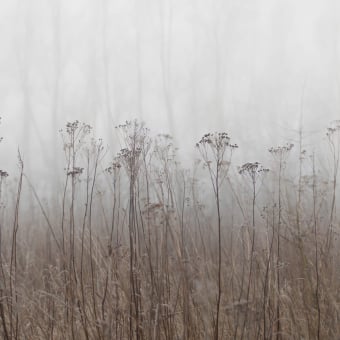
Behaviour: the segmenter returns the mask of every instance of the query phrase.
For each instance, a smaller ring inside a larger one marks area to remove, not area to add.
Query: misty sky
[[[305,130],[322,134],[329,122],[339,117],[340,102],[339,91],[339,55],[338,51],[340,8],[337,0],[81,0],[0,0],[0,114],[3,118],[0,133],[5,139],[1,146],[0,155],[9,163],[14,162],[18,145],[26,158],[33,159],[29,155],[37,155],[37,163],[43,162],[49,166],[53,164],[55,153],[61,146],[58,130],[68,121],[78,119],[93,125],[97,135],[113,144],[113,126],[135,117],[143,119],[153,131],[173,133],[179,146],[192,147],[204,132],[226,130],[243,149],[242,154],[246,157],[259,149],[280,143],[294,135],[293,130],[298,129],[301,111]]]

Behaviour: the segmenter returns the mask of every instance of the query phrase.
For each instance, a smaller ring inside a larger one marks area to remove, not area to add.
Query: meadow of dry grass
[[[109,164],[102,140],[93,140],[91,126],[73,121],[61,132],[65,155],[64,187],[48,201],[33,187],[19,154],[19,176],[12,190],[5,171],[0,172],[1,211],[0,256],[0,339],[260,339],[340,339],[339,220],[337,213],[338,191],[337,185],[340,145],[340,122],[333,122],[326,132],[325,157],[330,163],[320,165],[318,154],[304,149],[301,134],[298,142],[269,149],[271,164],[247,163],[239,166],[233,163],[233,155],[242,151],[226,133],[208,133],[196,144],[198,160],[190,171],[182,168],[176,157],[176,148],[168,135],[152,136],[142,124],[129,122],[116,128],[123,148]]]

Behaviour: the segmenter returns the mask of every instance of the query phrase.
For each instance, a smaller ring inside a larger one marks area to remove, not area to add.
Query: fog
[[[172,134],[183,153],[194,155],[194,145],[204,132],[227,131],[240,146],[240,159],[247,161],[260,157],[269,147],[298,137],[296,133],[302,123],[306,138],[312,135],[322,140],[327,124],[339,116],[339,5],[336,0],[141,0],[0,0],[0,114],[2,118],[0,134],[5,139],[0,146],[2,169],[15,169],[18,146],[30,175],[47,176],[54,167],[64,168],[57,160],[62,153],[62,143],[58,132],[67,122],[77,119],[93,125],[96,137],[102,137],[110,147],[110,153],[117,151],[114,126],[134,117],[143,120],[152,131]]]

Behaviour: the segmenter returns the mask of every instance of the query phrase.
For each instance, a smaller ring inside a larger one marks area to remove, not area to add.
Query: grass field
[[[251,162],[241,165],[233,163],[233,155],[242,151],[226,133],[209,133],[191,144],[197,149],[197,160],[192,170],[183,169],[176,157],[176,147],[169,135],[152,136],[143,124],[133,121],[119,126],[111,133],[118,133],[122,147],[116,157],[108,162],[106,149],[102,140],[93,140],[91,127],[78,121],[67,124],[61,133],[64,146],[65,160],[64,186],[44,199],[44,193],[35,191],[19,154],[19,176],[12,187],[6,170],[0,171],[1,205],[0,264],[0,339],[6,339],[242,339],[340,339],[340,291],[338,189],[337,185],[340,150],[340,121],[333,122],[325,132],[322,165],[318,154],[311,149],[305,150],[301,133],[297,143],[274,147],[263,151],[272,156],[268,165]]]

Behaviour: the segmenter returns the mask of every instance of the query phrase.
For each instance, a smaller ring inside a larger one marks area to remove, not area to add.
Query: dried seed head
[[[331,122],[330,127],[327,128],[326,136],[329,137],[331,137],[334,133],[338,131],[339,133],[340,131],[340,120],[335,120]]]
[[[0,175],[1,179],[8,177],[9,175],[6,171],[0,170]]]
[[[241,174],[241,175],[245,174],[249,175],[252,179],[256,179],[260,174],[263,174],[269,172],[269,169],[265,168],[258,162],[253,162],[255,163],[246,163],[242,165],[239,169],[239,174]]]
[[[78,167],[74,167],[73,169],[67,172],[67,175],[70,176],[74,176],[79,175],[83,173],[84,168]]]

